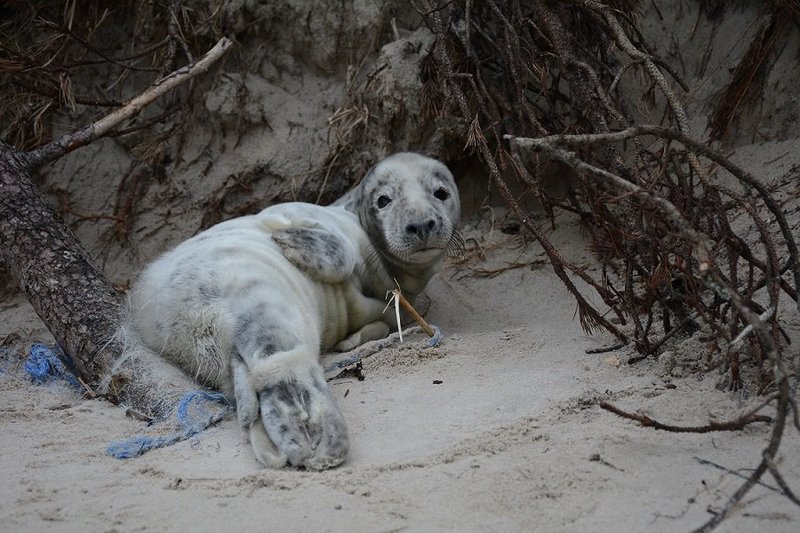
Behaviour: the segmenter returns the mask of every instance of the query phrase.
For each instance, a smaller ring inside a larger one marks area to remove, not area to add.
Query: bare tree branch
[[[154,101],[175,88],[197,76],[204,73],[226,53],[233,43],[230,39],[223,37],[197,62],[177,70],[155,82],[152,86],[128,102],[121,108],[107,115],[85,128],[68,134],[48,144],[27,153],[29,163],[33,169],[50,162],[109,133],[113,129],[123,122],[136,116],[146,107]]]
[[[522,147],[535,148],[545,144],[575,146],[600,144],[621,141],[642,135],[651,135],[679,142],[691,150],[718,164],[746,185],[757,191],[767,207],[776,219],[786,243],[789,259],[788,265],[792,269],[795,281],[795,287],[800,288],[800,256],[794,235],[783,213],[765,186],[751,174],[732,162],[721,153],[680,132],[660,126],[638,125],[615,132],[591,134],[563,135],[552,135],[537,139],[520,138],[507,135],[507,139]],[[800,297],[797,301],[798,312],[800,310]]]

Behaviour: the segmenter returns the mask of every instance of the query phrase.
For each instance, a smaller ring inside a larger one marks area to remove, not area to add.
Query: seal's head
[[[384,261],[402,269],[426,269],[434,267],[446,253],[458,253],[463,245],[456,228],[460,214],[460,203],[457,189],[452,174],[442,162],[414,153],[397,153],[386,158],[372,168],[357,187],[337,202],[356,214],[373,245]]]

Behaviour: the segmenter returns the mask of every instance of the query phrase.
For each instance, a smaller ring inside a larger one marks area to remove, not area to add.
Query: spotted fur
[[[256,457],[264,465],[278,468],[287,464],[315,469],[333,468],[345,459],[349,446],[345,422],[325,382],[319,360],[320,352],[335,348],[350,349],[363,342],[387,335],[394,315],[384,311],[384,295],[398,281],[410,297],[419,292],[435,272],[444,253],[452,246],[459,210],[457,189],[445,165],[416,154],[395,154],[375,166],[356,188],[331,207],[297,203],[274,205],[255,215],[224,222],[186,241],[149,265],[130,294],[131,324],[143,343],[208,386],[222,390],[235,398],[239,422],[248,435]]]

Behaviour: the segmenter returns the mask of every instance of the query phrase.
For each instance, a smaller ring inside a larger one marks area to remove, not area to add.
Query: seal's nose
[[[436,227],[436,220],[430,219],[421,223],[408,223],[405,228],[407,235],[416,237],[422,240],[426,240],[430,234]]]

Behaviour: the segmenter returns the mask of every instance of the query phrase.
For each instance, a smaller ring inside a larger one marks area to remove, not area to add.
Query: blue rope
[[[188,439],[222,420],[229,410],[229,404],[227,399],[223,394],[198,390],[185,394],[179,402],[176,412],[176,418],[183,430],[165,435],[155,437],[147,436],[137,436],[129,439],[110,443],[106,449],[106,453],[118,459],[125,459],[139,456],[154,449],[171,445]],[[203,406],[209,402],[221,404],[223,408],[213,413],[209,411]],[[197,412],[192,414],[188,411],[194,402]]]
[[[431,326],[434,331],[434,335],[427,340],[427,348],[431,348],[436,347],[442,342],[443,338],[443,333],[439,327],[433,325]]]
[[[135,457],[153,449],[170,445],[188,439],[223,419],[228,410],[228,402],[223,394],[197,390],[187,393],[180,399],[176,412],[176,417],[182,431],[156,437],[140,436],[109,444],[107,448],[108,454],[120,459]],[[31,345],[28,359],[24,364],[24,368],[35,384],[44,384],[56,380],[63,380],[78,389],[82,388],[76,377],[62,361],[63,353],[57,346],[49,346],[39,343]],[[212,413],[203,405],[212,402],[223,404],[223,408]]]
[[[377,345],[372,345],[367,349],[360,349],[348,357],[333,362],[325,366],[324,370],[326,374],[349,367],[397,342],[399,336],[396,332],[388,337],[377,342]],[[440,328],[434,325],[430,325],[434,331],[434,336],[427,339],[422,344],[422,349],[437,347],[443,341],[443,334]],[[403,332],[406,335],[423,331],[417,326]],[[327,379],[332,379],[333,376],[329,375]]]
[[[224,416],[228,403],[227,399],[224,394],[217,392],[211,392],[199,390],[185,394],[180,401],[177,410],[176,417],[180,425],[187,431],[192,430],[202,424],[201,430],[207,428],[212,423],[205,423],[209,420],[213,420],[220,412]],[[191,403],[197,399],[217,403],[223,405],[223,409],[216,413],[211,413],[203,407],[203,404],[198,402],[197,406],[204,418],[198,421],[192,416],[188,412]],[[215,420],[218,421],[223,417],[221,416]]]
[[[44,384],[56,380],[61,380],[65,381],[75,388],[81,389],[81,386],[76,377],[66,366],[62,359],[63,353],[58,346],[50,346],[40,343],[35,343],[30,347],[28,360],[24,363],[24,368],[35,384]]]

